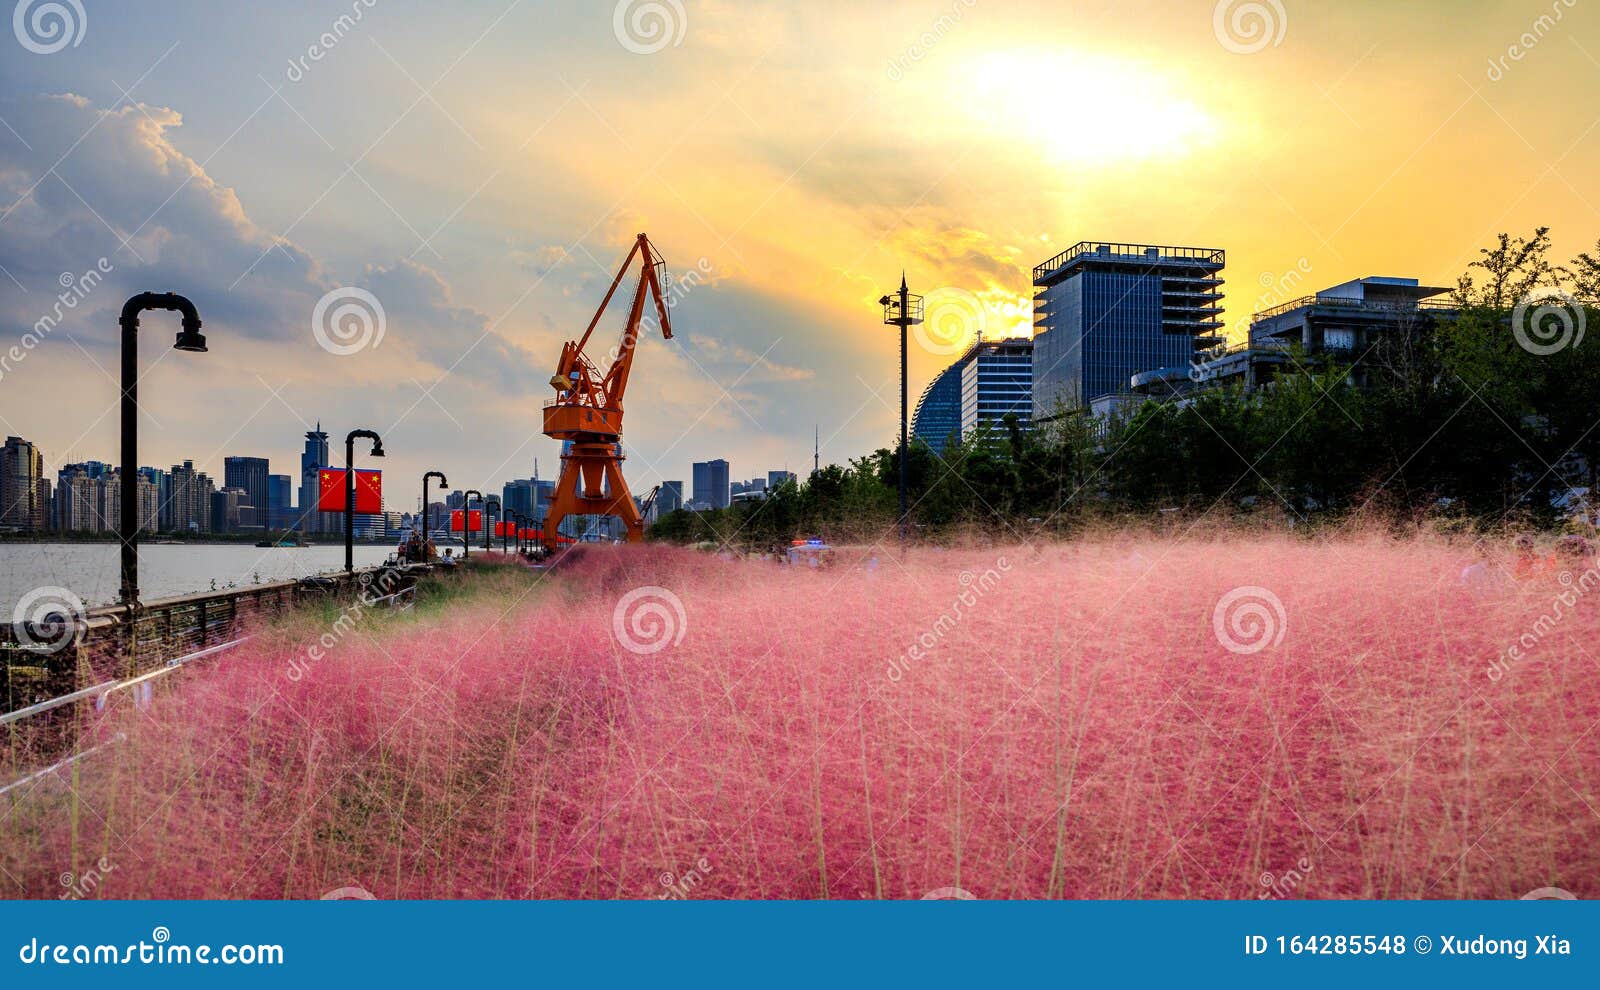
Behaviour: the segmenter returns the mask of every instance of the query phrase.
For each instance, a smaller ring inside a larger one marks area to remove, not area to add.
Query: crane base
[[[554,547],[559,526],[568,515],[599,515],[614,516],[624,520],[627,542],[637,542],[643,539],[644,523],[621,471],[622,456],[616,443],[575,441],[568,452],[562,455],[562,468],[543,524],[544,539],[547,546]]]

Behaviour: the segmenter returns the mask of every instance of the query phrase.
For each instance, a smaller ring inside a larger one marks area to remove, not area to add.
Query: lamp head
[[[378,458],[384,457],[385,453],[382,444],[381,439],[375,439],[370,456]]]
[[[205,336],[199,332],[200,322],[196,320],[192,322],[185,319],[181,331],[177,334],[174,344],[174,348],[179,351],[203,353],[208,351]]]

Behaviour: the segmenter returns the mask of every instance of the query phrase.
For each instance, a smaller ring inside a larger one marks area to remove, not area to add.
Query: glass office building
[[[911,430],[914,438],[924,441],[934,452],[942,454],[951,436],[960,433],[962,422],[962,361],[957,361],[938,375],[926,388],[918,401],[913,416]]]
[[[1033,339],[1020,337],[977,342],[958,363],[960,371],[960,424],[962,437],[966,437],[982,425],[989,424],[992,431],[1002,429],[1001,420],[1006,414],[1016,414],[1024,428],[1031,426],[1033,406],[1032,385]]]
[[[1133,375],[1168,368],[1188,369],[1197,351],[1220,342],[1224,251],[1218,249],[1093,242],[1082,242],[1034,268],[1035,310],[1033,409],[1035,419],[1048,419],[1059,409],[1084,409],[1102,397],[1130,393]]]

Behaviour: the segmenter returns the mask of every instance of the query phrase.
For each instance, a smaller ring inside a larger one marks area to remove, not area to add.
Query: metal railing
[[[1316,295],[1308,295],[1253,314],[1252,322],[1267,319],[1300,309],[1312,307],[1330,307],[1369,310],[1378,312],[1451,311],[1459,308],[1455,302],[1447,297],[1396,301],[1380,301]]]
[[[1073,261],[1086,255],[1101,257],[1110,260],[1160,263],[1191,262],[1220,266],[1225,263],[1225,251],[1221,249],[1113,242],[1081,241],[1033,269],[1034,281],[1038,280],[1064,267]]]

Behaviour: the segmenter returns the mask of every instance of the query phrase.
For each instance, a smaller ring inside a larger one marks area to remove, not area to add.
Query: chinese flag
[[[450,530],[453,532],[461,532],[463,529],[463,511],[454,509],[451,513],[450,524]]]
[[[381,470],[357,470],[355,477],[355,512],[363,514],[375,514],[382,513]]]
[[[483,525],[482,510],[469,510],[468,517],[468,525],[471,532],[481,532]]]
[[[346,497],[344,488],[345,474],[343,470],[337,469],[321,468],[318,473],[319,493],[317,509],[322,512],[344,512]]]
[[[346,508],[345,473],[343,469],[321,468],[319,474],[318,511],[343,513]],[[355,511],[360,514],[375,514],[382,512],[381,470],[356,470]]]

